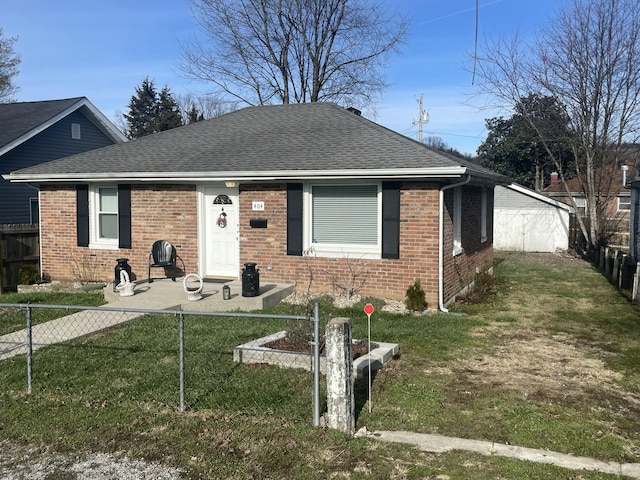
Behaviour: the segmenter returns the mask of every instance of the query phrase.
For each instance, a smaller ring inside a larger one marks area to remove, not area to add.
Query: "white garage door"
[[[568,213],[554,209],[544,211],[530,211],[496,210],[494,220],[494,247],[499,250],[533,252],[554,252],[558,249],[568,249]]]

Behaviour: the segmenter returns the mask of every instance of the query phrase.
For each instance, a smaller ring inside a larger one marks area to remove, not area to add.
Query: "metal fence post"
[[[184,401],[185,382],[184,375],[184,314],[180,312],[179,317],[179,357],[180,397],[180,411],[184,412],[185,408]]]
[[[26,312],[26,316],[27,352],[27,393],[30,395],[32,392],[32,310],[30,306],[27,306]]]
[[[319,304],[317,301],[314,306],[314,344],[313,383],[313,427],[320,427],[320,323]]]
[[[632,291],[632,301],[637,302],[638,302],[639,298],[640,290],[640,262],[637,262],[636,266],[636,270],[634,276]]]

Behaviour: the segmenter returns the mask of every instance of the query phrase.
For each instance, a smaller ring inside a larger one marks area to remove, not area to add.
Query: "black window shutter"
[[[131,185],[125,184],[118,184],[118,226],[119,248],[130,249],[132,244],[131,233]]]
[[[77,245],[81,247],[89,247],[89,200],[88,185],[79,184],[81,185],[76,185],[76,199],[77,217],[76,221],[77,237]]]
[[[287,255],[302,256],[303,244],[303,185],[300,183],[289,183],[287,186]]]
[[[382,182],[382,258],[396,259],[400,258],[400,182]]]

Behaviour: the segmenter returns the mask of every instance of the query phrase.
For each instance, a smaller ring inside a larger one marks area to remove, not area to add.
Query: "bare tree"
[[[3,31],[0,27],[0,102],[9,101],[11,97],[18,89],[12,82],[13,77],[19,73],[17,67],[21,61],[20,57],[14,52],[13,45],[18,38],[7,38],[3,37]]]
[[[215,84],[218,93],[250,105],[302,102],[332,101],[362,108],[369,107],[386,85],[381,73],[389,54],[397,50],[406,33],[405,19],[391,15],[380,5],[364,0],[192,0],[194,13],[205,34],[208,43],[197,41],[183,49],[182,69],[189,76]]]
[[[477,74],[480,90],[496,99],[499,105],[519,111],[537,133],[543,146],[554,163],[563,182],[566,174],[584,179],[584,190],[587,201],[587,223],[578,217],[580,227],[590,246],[597,246],[603,234],[602,206],[612,191],[610,170],[602,167],[620,162],[624,144],[637,141],[640,123],[640,15],[636,0],[574,0],[567,8],[559,13],[558,17],[541,30],[532,44],[525,44],[516,34],[510,39],[500,39],[487,43],[484,54],[479,57]],[[574,157],[575,172],[565,172],[562,168],[563,163],[553,151],[549,142],[560,140],[547,138],[544,126],[521,100],[532,93],[555,98],[566,109],[571,135],[567,140]],[[609,177],[598,179],[599,173],[603,173]]]
[[[226,102],[212,95],[197,95],[190,93],[181,94],[175,95],[176,102],[180,108],[183,118],[192,123],[194,113],[198,116],[197,121],[204,119],[209,119],[214,118],[237,109],[237,101]]]

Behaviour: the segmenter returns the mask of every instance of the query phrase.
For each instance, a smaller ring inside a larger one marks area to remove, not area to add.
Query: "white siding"
[[[494,223],[494,248],[500,250],[534,252],[554,252],[559,249],[564,250],[568,249],[569,219],[569,212],[567,208],[556,205],[540,198],[539,194],[533,192],[529,195],[507,187],[496,187]],[[521,191],[524,187],[519,187]]]

